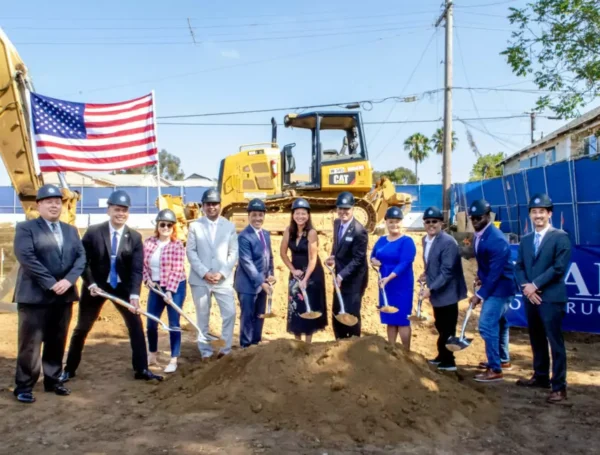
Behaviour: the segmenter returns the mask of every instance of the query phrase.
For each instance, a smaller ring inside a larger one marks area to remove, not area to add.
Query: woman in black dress
[[[280,254],[283,261],[290,271],[287,327],[287,331],[293,334],[297,340],[301,340],[301,336],[305,334],[305,341],[309,344],[312,340],[312,335],[327,326],[325,285],[323,268],[318,256],[318,239],[316,230],[312,226],[310,215],[310,204],[304,199],[300,198],[295,200],[292,206],[291,224],[286,230],[281,245]],[[305,290],[309,301],[309,305],[312,312],[321,312],[321,316],[315,319],[304,319],[300,315],[307,312],[307,306],[301,290]],[[288,255],[288,248],[292,251],[291,261]]]

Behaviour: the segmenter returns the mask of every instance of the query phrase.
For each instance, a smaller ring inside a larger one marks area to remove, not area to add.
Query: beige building
[[[600,107],[598,107],[544,137],[507,158],[500,163],[503,167],[503,175],[513,174],[522,170],[549,165],[556,162],[584,156],[599,154],[600,136]]]

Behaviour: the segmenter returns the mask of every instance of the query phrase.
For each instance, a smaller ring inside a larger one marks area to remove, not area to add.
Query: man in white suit
[[[231,350],[235,320],[235,307],[233,285],[233,270],[238,258],[238,245],[237,236],[234,224],[220,216],[220,195],[215,189],[208,189],[202,196],[202,206],[205,216],[190,225],[187,242],[187,256],[191,267],[189,281],[197,314],[197,324],[204,334],[208,333],[211,301],[211,294],[214,295],[219,306],[222,319],[222,327],[221,336],[226,342],[225,347],[221,349],[217,358],[227,355]],[[199,342],[199,349],[203,359],[209,359],[213,354],[211,346],[206,343]]]

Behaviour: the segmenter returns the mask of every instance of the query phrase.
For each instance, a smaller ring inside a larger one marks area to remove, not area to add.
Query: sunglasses
[[[424,223],[425,225],[436,224],[440,221],[438,220],[425,220]]]
[[[173,223],[166,223],[162,222],[160,223],[159,224],[159,228],[171,228],[173,225]]]
[[[472,216],[470,217],[471,221],[476,222],[480,222],[483,218],[483,216]]]

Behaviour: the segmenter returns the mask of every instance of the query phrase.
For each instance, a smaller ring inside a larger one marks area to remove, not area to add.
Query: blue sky
[[[421,93],[443,87],[444,28],[432,28],[441,10],[441,0],[369,0],[331,0],[320,2],[297,2],[232,0],[227,2],[171,1],[69,1],[53,2],[30,0],[25,8],[14,2],[5,3],[0,23],[28,66],[38,93],[73,101],[101,103],[123,101],[156,90],[158,116],[247,110],[355,101]],[[523,5],[523,0],[459,0],[455,1],[454,86],[534,89],[528,80],[514,76],[500,53],[506,46],[511,26],[506,18],[508,7]],[[158,145],[181,158],[185,174],[196,173],[216,177],[220,160],[244,144],[270,140],[270,126],[176,126],[159,124]],[[402,165],[414,169],[401,143],[415,131],[431,136],[442,120],[430,123],[367,125],[366,132],[369,154],[377,170],[388,170]],[[454,115],[470,119],[524,114],[534,106],[536,94],[502,91],[462,90],[454,92]],[[484,153],[506,152],[510,154],[529,143],[529,117],[504,120],[468,120],[479,150]],[[441,92],[410,103],[383,102],[363,111],[363,121],[440,120],[444,109]],[[453,155],[453,182],[467,181],[475,156],[467,144],[464,125],[454,122],[460,143]],[[287,111],[186,119],[181,121],[215,123],[268,123],[273,115],[280,123]],[[309,152],[305,134],[279,127],[279,143],[296,142],[295,154],[299,172],[307,173]],[[440,183],[441,157],[433,155],[418,167],[422,183]],[[541,119],[537,120],[537,135],[560,127],[564,122]],[[0,170],[0,185],[10,184],[4,168]],[[196,39],[194,45],[188,26],[188,17]]]

